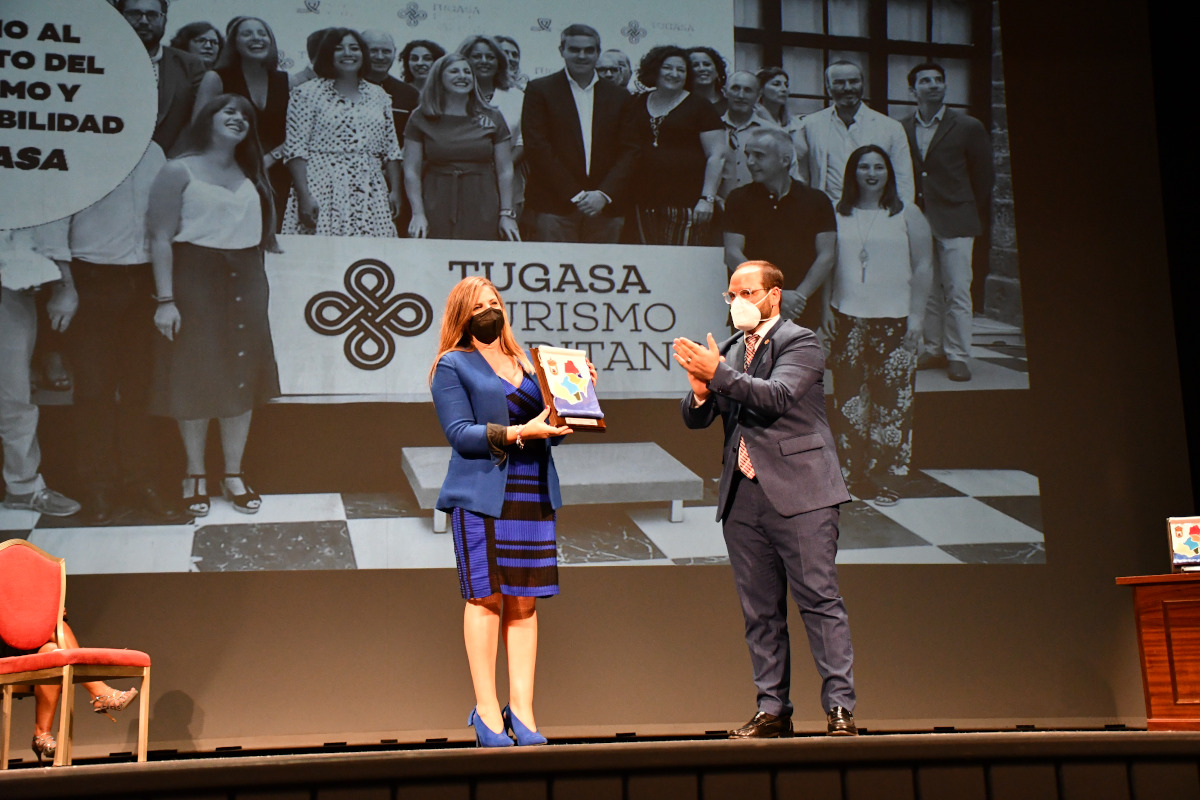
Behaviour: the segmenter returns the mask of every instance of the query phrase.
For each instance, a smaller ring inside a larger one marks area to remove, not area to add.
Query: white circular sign
[[[157,85],[146,49],[128,22],[105,0],[4,0],[0,5],[0,186],[0,228],[19,228],[41,224],[73,214],[105,196],[133,170],[150,142],[157,119]]]

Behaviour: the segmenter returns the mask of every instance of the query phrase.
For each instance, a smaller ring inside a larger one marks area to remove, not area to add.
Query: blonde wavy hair
[[[431,385],[439,362],[446,353],[454,351],[469,352],[474,350],[469,325],[475,306],[483,290],[491,290],[501,302],[500,309],[504,317],[504,326],[499,339],[502,352],[515,358],[527,372],[532,372],[533,367],[513,334],[507,314],[507,309],[494,284],[486,278],[474,276],[463,279],[452,288],[448,296],[439,335],[438,351],[429,372],[428,380]]]

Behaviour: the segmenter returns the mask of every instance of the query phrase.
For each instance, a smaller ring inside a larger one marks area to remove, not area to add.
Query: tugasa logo
[[[643,27],[639,21],[631,18],[626,25],[621,28],[621,35],[626,38],[632,45],[637,45],[641,39],[648,35],[648,31]]]
[[[363,259],[351,264],[344,276],[345,293],[334,291],[320,292],[311,298],[305,307],[305,319],[311,329],[322,335],[333,336],[350,333],[344,344],[345,356],[352,365],[363,370],[376,370],[385,367],[395,356],[394,336],[412,337],[424,333],[431,325],[434,311],[425,297],[414,293],[392,294],[395,283],[394,273],[384,262],[374,259]]]
[[[405,20],[408,27],[416,27],[423,21],[428,18],[428,13],[422,9],[418,3],[414,2],[409,2],[405,7],[397,11],[397,16],[401,19]]]

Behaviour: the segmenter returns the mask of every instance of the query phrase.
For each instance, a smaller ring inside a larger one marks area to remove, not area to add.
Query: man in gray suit
[[[929,62],[915,66],[908,74],[908,84],[918,104],[916,113],[902,122],[907,135],[915,179],[916,201],[928,220],[934,236],[934,285],[926,311],[924,351],[918,361],[918,369],[945,368],[951,381],[968,381],[972,378],[968,364],[972,330],[972,257],[975,238],[983,233],[990,208],[990,198],[994,177],[993,156],[988,134],[982,123],[945,105],[946,82],[944,69],[938,64]]]
[[[116,7],[140,38],[151,59],[158,88],[158,107],[155,131],[152,137],[169,157],[177,154],[181,147],[180,136],[190,121],[197,90],[205,70],[203,62],[197,56],[161,44],[167,22],[168,0],[118,0]]]
[[[733,271],[726,296],[738,334],[718,345],[710,332],[706,346],[681,338],[674,340],[674,358],[686,372],[691,390],[682,403],[683,420],[689,428],[705,428],[719,416],[724,424],[724,461],[717,507],[745,620],[745,632],[757,688],[757,712],[747,724],[730,732],[731,738],[772,738],[792,735],[792,704],[789,698],[791,668],[786,603],[788,587],[800,608],[814,661],[822,680],[821,698],[830,735],[855,735],[853,657],[846,607],[839,592],[835,562],[840,503],[849,501],[825,411],[823,350],[814,333],[779,317],[784,275],[766,261],[748,261]]]

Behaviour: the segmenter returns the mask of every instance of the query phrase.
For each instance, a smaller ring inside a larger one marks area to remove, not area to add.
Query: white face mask
[[[751,331],[761,323],[762,316],[758,304],[753,303],[741,297],[737,297],[730,306],[730,312],[732,323],[739,331]]]

